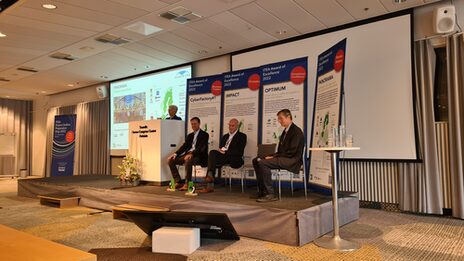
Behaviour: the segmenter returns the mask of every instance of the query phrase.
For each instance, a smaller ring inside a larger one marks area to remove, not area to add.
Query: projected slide
[[[168,115],[168,107],[173,104],[178,107],[177,115],[183,119],[185,118],[186,98],[186,80],[191,78],[191,65],[179,68],[155,73],[113,82],[110,85],[110,90],[111,138],[111,148],[112,154],[119,154],[124,152],[128,147],[128,122],[135,121],[155,119],[165,119]]]

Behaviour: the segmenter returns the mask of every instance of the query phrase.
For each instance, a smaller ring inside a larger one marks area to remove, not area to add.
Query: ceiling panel
[[[117,26],[125,22],[129,21],[129,19],[104,13],[89,9],[63,3],[55,3],[57,6],[57,8],[52,10],[44,9],[41,5],[43,1],[26,1],[22,6],[36,9],[40,10],[44,10],[49,13],[55,14],[59,14],[71,17],[89,21],[115,26]],[[94,2],[99,2],[98,0]]]
[[[183,38],[183,37],[177,35],[170,32],[166,32],[156,36],[156,39],[158,39],[166,43],[168,43],[181,49],[183,49],[195,55],[201,55],[204,51],[211,52],[212,50]]]
[[[376,0],[336,0],[341,5],[354,17],[358,20],[365,19],[371,17],[378,16],[387,13],[387,11],[380,1]]]
[[[41,10],[25,7],[18,7],[15,11],[14,16],[17,16],[45,22],[58,24],[68,26],[72,28],[85,29],[83,30],[98,32],[110,29],[113,27],[108,25],[80,19],[67,16],[56,13],[46,12],[45,9]]]
[[[208,19],[205,19],[188,24],[189,27],[193,28],[198,31],[215,38],[231,46],[235,49],[245,47],[251,45],[253,42],[243,37],[239,34],[233,32],[229,30],[224,27],[219,25]]]
[[[295,0],[299,5],[314,16],[325,25],[328,27],[332,27],[346,23],[354,21],[354,19],[339,3],[334,0],[313,0],[309,1],[303,0]]]
[[[253,2],[255,0],[205,0],[201,1],[195,0],[184,0],[175,4],[174,6],[182,6],[204,17],[208,17],[243,5]]]
[[[278,39],[282,39],[297,35],[297,31],[287,24],[283,22],[270,13],[266,10],[262,8],[258,5],[254,3],[244,5],[231,10],[231,12],[269,34]]]
[[[161,1],[153,0],[129,0],[131,1],[125,0],[109,0],[112,2],[123,4],[125,5],[134,7],[139,9],[148,11],[152,12],[164,7],[168,5],[167,3]]]
[[[381,2],[387,10],[391,12],[393,11],[397,11],[403,9],[413,7],[421,4],[425,4],[423,0],[409,0],[400,4],[396,4],[391,0],[380,0]]]
[[[326,28],[323,24],[312,15],[305,10],[299,6],[292,0],[258,0],[257,4],[268,11],[273,14],[292,27],[300,33],[305,33],[320,30]]]
[[[49,39],[44,39],[42,38],[29,36],[10,34],[9,36],[1,39],[0,42],[0,46],[5,46],[21,48],[27,49],[38,50],[46,51],[47,52],[58,49],[64,45],[69,44],[68,42],[60,41]]]
[[[181,49],[175,46],[170,43],[167,43],[163,41],[161,41],[155,38],[149,38],[139,42],[155,49],[162,50],[168,53],[185,60],[190,61],[194,60],[199,58],[199,55],[197,55],[183,49]]]
[[[201,32],[190,27],[181,27],[173,31],[172,32],[172,33],[189,41],[194,42],[209,49],[209,50],[216,51],[232,50],[233,48],[229,45]]]
[[[8,37],[12,37],[16,35],[34,37],[42,39],[49,39],[62,41],[67,43],[70,42],[75,42],[80,40],[83,38],[76,36],[50,31],[39,29],[29,28],[24,26],[20,26],[12,24],[6,24],[2,23],[1,25],[2,31],[8,35]],[[2,39],[7,39],[6,37]]]
[[[15,25],[29,28],[39,30],[43,30],[58,33],[81,37],[85,38],[95,34],[95,32],[67,26],[53,23],[39,21],[7,14],[0,17],[0,23]]]
[[[134,19],[149,13],[148,11],[120,3],[106,0],[97,0],[99,1],[91,0],[78,0],[80,1],[72,0],[55,0],[56,2],[55,4],[60,7],[62,3],[66,3],[70,5],[81,7],[87,9],[96,11],[100,13],[111,15],[128,19]]]
[[[140,43],[134,43],[125,46],[122,48],[126,48],[133,51],[139,52],[144,54],[164,61],[171,64],[170,65],[185,63],[189,60],[182,59],[177,57],[150,47]]]
[[[213,22],[224,27],[233,32],[240,35],[245,38],[249,40],[254,44],[260,44],[269,42],[277,40],[279,38],[274,37],[252,25],[236,15],[232,13],[227,11],[211,17],[208,19]]]
[[[150,56],[148,56],[139,52],[135,51],[126,48],[120,47],[122,48],[118,48],[111,50],[110,54],[116,53],[122,57],[136,61],[141,64],[142,64],[142,66],[134,67],[138,70],[142,70],[152,68],[166,67],[170,66],[170,64],[162,60],[156,59]]]

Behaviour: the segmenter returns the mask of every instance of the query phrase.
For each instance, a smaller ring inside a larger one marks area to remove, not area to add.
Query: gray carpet
[[[201,248],[188,256],[188,260],[464,260],[464,221],[450,218],[406,214],[367,209],[361,209],[359,220],[341,228],[342,237],[362,243],[362,248],[358,251],[343,253],[322,249],[311,243],[301,247],[294,247],[261,241],[242,237],[240,241],[234,242],[215,240],[203,240]],[[38,200],[34,199],[18,197],[12,192],[2,193],[0,190],[0,223],[53,241],[86,251],[109,248],[144,248],[151,246],[151,239],[132,223],[112,219],[112,214],[82,207],[70,209],[59,209],[39,205]]]

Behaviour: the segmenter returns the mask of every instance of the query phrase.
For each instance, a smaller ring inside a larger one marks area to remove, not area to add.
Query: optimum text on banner
[[[342,107],[341,100],[344,89],[343,85],[346,45],[346,38],[318,56],[317,78],[316,85],[312,135],[311,142],[311,147],[327,147],[329,136],[333,127],[339,127],[341,119],[340,115]],[[309,176],[309,182],[315,185],[330,188],[332,179],[330,153],[322,151],[311,151],[311,158]]]
[[[55,116],[54,123],[54,131],[53,138],[51,172],[51,176],[72,176],[74,167],[75,142],[76,132],[75,134],[76,126],[76,115],[74,114],[72,115],[59,115]]]
[[[259,96],[261,84],[261,72],[260,68],[252,68],[250,69],[236,71],[224,74],[223,115],[223,133],[228,133],[228,122],[235,117],[239,122],[239,131],[247,135],[247,145],[244,152],[244,159],[245,165],[252,165],[252,159],[257,155],[259,112]]]
[[[192,131],[189,121],[192,117],[196,117],[200,118],[201,124],[201,129],[205,131],[209,134],[209,150],[218,148],[221,133],[221,101],[223,81],[223,74],[219,75],[216,75],[204,77],[193,78],[187,80],[187,92],[188,96],[187,107],[187,117],[186,121],[188,133]]]
[[[293,117],[293,123],[302,129],[306,135],[306,110],[307,72],[308,57],[295,59],[271,64],[261,66],[262,72],[262,94],[261,127],[261,144],[278,144],[280,136],[284,129],[277,120],[277,112],[283,109],[289,109]],[[303,179],[302,174],[295,174],[294,179]],[[282,179],[286,180],[291,178],[282,174]]]

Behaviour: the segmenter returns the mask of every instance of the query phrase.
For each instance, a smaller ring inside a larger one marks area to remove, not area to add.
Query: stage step
[[[40,204],[42,205],[53,206],[61,208],[67,208],[74,207],[78,206],[80,197],[77,196],[72,194],[62,194],[56,193],[54,194],[39,195],[37,196],[40,200]]]
[[[129,219],[123,212],[123,211],[132,210],[137,211],[158,212],[166,212],[171,210],[168,208],[161,207],[157,206],[153,206],[134,203],[126,203],[128,204],[123,204],[114,206],[112,207],[113,219],[129,220]]]

